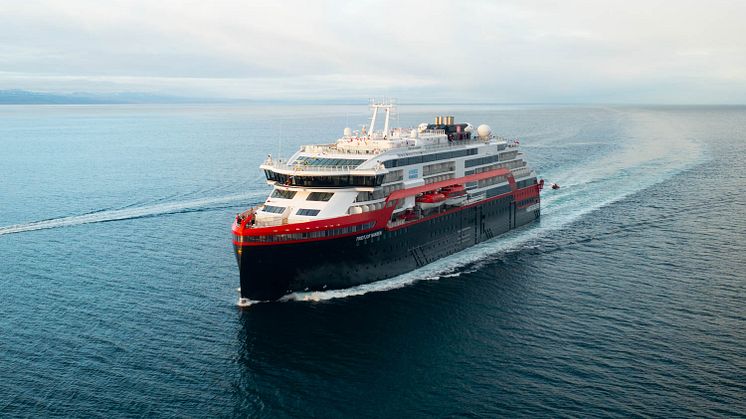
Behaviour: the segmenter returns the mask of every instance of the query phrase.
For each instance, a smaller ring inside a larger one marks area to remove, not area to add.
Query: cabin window
[[[275,189],[272,193],[271,197],[276,198],[289,199],[293,199],[297,192],[296,191],[292,191],[279,189]]]
[[[456,170],[455,169],[455,161],[445,161],[447,162],[436,163],[423,166],[423,176],[428,176]]]
[[[319,214],[320,210],[318,209],[298,209],[296,213],[296,215],[305,216],[315,216]]]
[[[387,183],[394,182],[403,180],[403,170],[397,170],[387,173],[384,177],[383,183]]]
[[[487,156],[479,158],[468,160],[465,163],[465,167],[470,167],[487,164],[496,162],[500,159],[499,155],[493,155],[491,156]]]
[[[311,192],[308,197],[307,200],[312,201],[329,201],[334,194],[333,193],[321,192]]]
[[[405,158],[401,158],[384,161],[383,163],[386,168],[398,167],[421,163],[425,162],[442,160],[468,156],[478,154],[478,148],[471,148],[469,149],[465,149],[433,154],[414,156]]]
[[[363,202],[385,198],[386,194],[383,190],[379,189],[372,192],[359,192],[354,202]]]
[[[285,207],[282,207],[267,205],[266,204],[262,210],[265,212],[274,213],[283,213],[285,209]]]

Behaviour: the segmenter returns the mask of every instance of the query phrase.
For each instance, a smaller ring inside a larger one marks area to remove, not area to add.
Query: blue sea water
[[[402,106],[400,124],[411,126],[440,114],[454,114],[459,121],[490,124],[495,132],[519,140],[528,160],[547,181],[561,183],[560,191],[544,190],[541,221],[399,277],[349,290],[294,294],[284,302],[255,304],[244,310],[236,308],[238,274],[229,239],[233,214],[264,199],[268,190],[257,167],[267,154],[287,156],[301,144],[333,140],[346,125],[356,129],[368,117],[365,106],[67,106],[0,106],[0,416],[130,417],[134,416],[219,417],[607,416],[744,417],[746,406],[746,107]]]

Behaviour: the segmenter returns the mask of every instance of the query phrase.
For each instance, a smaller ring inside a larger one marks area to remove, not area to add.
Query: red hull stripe
[[[474,203],[450,209],[443,212],[431,215],[418,220],[407,222],[394,227],[385,226],[390,218],[390,211],[386,208],[374,212],[376,213],[386,211],[388,214],[380,226],[378,222],[374,227],[360,231],[342,234],[324,237],[308,238],[297,240],[271,241],[243,241],[233,240],[233,244],[244,247],[249,246],[262,246],[312,242],[326,240],[330,240],[352,236],[361,235],[384,228],[388,231],[393,231],[409,227],[428,220],[460,211],[514,194],[516,192],[509,192]],[[534,193],[521,199],[527,199],[531,197],[539,198],[537,185],[532,185],[519,191],[527,195],[532,192]],[[279,229],[283,232],[275,234],[287,234],[309,232],[312,230],[294,229]],[[249,236],[240,232],[235,223],[233,227],[234,237]],[[331,228],[343,227],[346,224],[334,224]],[[522,209],[533,204],[522,206],[517,208]]]
[[[393,230],[410,226],[443,215],[448,214],[478,205],[512,194],[516,202],[539,196],[540,185],[533,185],[517,191],[515,181],[510,170],[503,168],[493,170],[460,178],[447,180],[393,192],[386,200],[383,209],[359,214],[353,214],[334,218],[276,226],[245,228],[246,221],[240,225],[234,222],[232,229],[235,237],[275,236],[285,234],[310,233],[334,229],[342,229],[372,222],[374,227],[366,229],[343,234],[294,240],[276,241],[233,241],[234,244],[244,246],[260,246],[329,240],[344,237],[363,234],[375,230],[385,228],[395,208],[392,201],[425,192],[448,186],[478,181],[499,176],[506,176],[512,192],[510,192],[465,206],[455,208],[414,221],[391,228]]]
[[[316,231],[349,226],[372,221],[385,223],[395,208],[384,205],[383,209],[359,214],[353,214],[330,219],[326,219],[278,226],[245,228],[241,228],[239,235],[246,236],[259,236]],[[509,170],[502,168],[490,171],[456,179],[452,179],[412,188],[395,191],[386,199],[386,205],[390,200],[398,199],[457,183],[464,183],[476,181],[507,174],[513,190],[516,186]],[[236,228],[234,223],[234,233]]]
[[[296,240],[273,241],[269,242],[254,241],[250,242],[239,241],[235,240],[236,235],[234,232],[234,237],[233,244],[236,245],[245,247],[254,246],[258,246],[279,245],[301,243],[305,243],[337,239],[351,236],[362,235],[377,230],[377,227],[372,228],[355,232],[325,237],[311,238]]]
[[[326,237],[309,238],[298,240],[292,240],[265,242],[240,242],[233,239],[233,245],[244,246],[262,246],[313,242],[326,240],[330,240],[352,236],[361,235],[381,229],[377,226],[372,228],[356,232]],[[454,208],[413,221],[407,222],[394,227],[383,226],[388,231],[394,231],[405,228],[442,216],[454,213],[501,198],[511,195],[512,191],[467,205]],[[529,205],[516,208],[522,209],[531,205]],[[238,236],[234,231],[234,236]],[[538,198],[538,195],[533,196]]]

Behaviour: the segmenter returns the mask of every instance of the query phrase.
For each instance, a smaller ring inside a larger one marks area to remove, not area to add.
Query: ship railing
[[[521,167],[523,168],[516,169],[512,171],[513,173],[514,178],[518,179],[519,178],[525,177],[531,175],[532,171],[530,168],[526,167]]]
[[[344,154],[363,155],[372,155],[374,156],[382,154],[392,148],[392,147],[383,148],[375,146],[367,146],[355,145],[348,148],[337,148],[337,151]]]
[[[266,166],[281,170],[302,171],[335,172],[348,172],[356,170],[359,165],[328,166],[320,165],[289,164],[283,163],[265,163]],[[363,170],[370,170],[368,169],[360,169]]]
[[[338,147],[336,143],[330,144],[321,144],[305,145],[301,146],[301,152],[318,153],[331,153],[361,155],[374,155],[381,154],[390,149],[406,147],[404,143],[396,147],[382,147],[379,145],[372,145],[368,146],[356,144],[354,147]],[[460,140],[446,144],[423,145],[410,152],[401,153],[400,155],[404,156],[410,153],[414,154],[436,150],[451,149],[456,149],[468,145],[484,143],[486,141],[478,137],[468,140]],[[433,135],[445,135],[445,131],[441,129],[432,129],[420,134]],[[509,143],[512,141],[503,137],[497,136],[492,136],[487,140],[496,141],[502,143]],[[405,140],[412,139],[405,137],[394,137],[390,139]],[[372,140],[378,141],[380,138],[372,138]]]
[[[252,227],[266,227],[279,226],[284,225],[288,223],[287,217],[269,217],[255,218],[255,221]]]
[[[326,153],[350,155],[348,154],[359,155],[374,155],[381,154],[392,147],[384,147],[372,145],[368,146],[360,145],[355,145],[351,147],[343,147],[329,146],[322,148],[315,146],[317,148],[305,147],[301,147],[302,152],[325,154]]]
[[[474,138],[469,140],[459,140],[445,144],[425,145],[417,149],[399,154],[400,157],[406,157],[419,155],[425,153],[429,153],[433,151],[437,151],[453,149],[460,149],[466,147],[464,146],[479,144],[485,144],[484,140],[478,138]],[[501,137],[492,137],[491,140],[497,139],[499,141],[507,141]]]
[[[386,226],[390,228],[399,226],[405,224],[410,221],[414,221],[412,220],[408,220],[401,218],[402,219],[397,219],[393,221],[389,221]]]
[[[473,194],[469,193],[467,194],[467,198],[462,204],[462,205],[466,205],[481,201],[485,199],[486,199],[486,192],[482,191]]]

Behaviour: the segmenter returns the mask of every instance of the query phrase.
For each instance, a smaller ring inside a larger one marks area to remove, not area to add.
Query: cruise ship
[[[389,125],[396,108],[391,102],[371,102],[372,117],[358,132],[345,127],[342,137],[331,143],[303,146],[286,160],[268,156],[261,167],[272,190],[264,203],[237,215],[232,227],[234,250],[240,272],[239,307],[258,301],[275,300],[294,292],[342,289],[389,278],[411,271],[540,218],[540,194],[543,184],[525,161],[518,143],[493,135],[489,126],[455,122],[454,116],[437,116],[432,123],[423,123],[414,128],[394,128]]]

